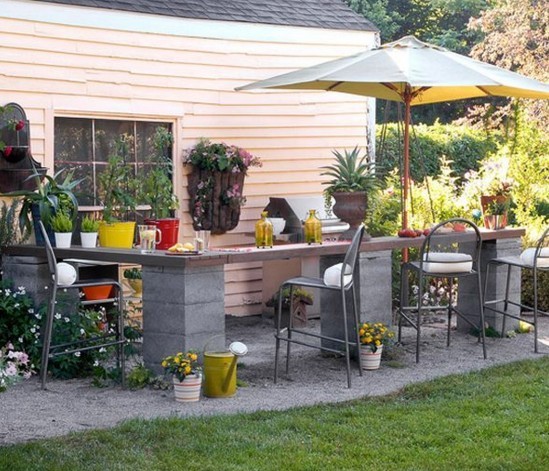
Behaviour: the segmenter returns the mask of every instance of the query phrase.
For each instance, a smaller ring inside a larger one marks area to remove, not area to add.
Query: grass
[[[0,470],[133,470],[367,470],[542,470],[549,462],[549,356],[462,375],[456,375],[408,387],[397,394],[379,398],[369,398],[341,404],[299,408],[286,411],[184,419],[131,420],[113,429],[76,433],[60,438],[0,448]]]

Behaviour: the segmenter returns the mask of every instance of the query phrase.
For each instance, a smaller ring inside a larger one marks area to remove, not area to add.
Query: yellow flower
[[[190,355],[190,359],[193,361],[197,361],[198,357],[197,354],[193,353],[191,354]]]
[[[362,336],[366,333],[365,332],[364,329],[360,329],[359,331],[359,335]]]
[[[185,369],[185,374],[187,375],[191,373],[191,368],[188,364]]]
[[[162,367],[166,368],[168,364],[169,363],[165,360],[163,360],[162,363]]]
[[[175,357],[174,360],[175,363],[178,364],[179,364],[181,360],[180,359],[179,357]]]

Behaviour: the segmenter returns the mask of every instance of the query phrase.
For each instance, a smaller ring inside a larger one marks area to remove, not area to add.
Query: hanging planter
[[[235,228],[238,224],[242,207],[247,200],[243,195],[244,180],[249,166],[261,166],[259,159],[243,149],[223,143],[219,144],[213,143],[206,139],[201,139],[198,144],[187,151],[184,162],[193,166],[191,172],[188,176],[188,189],[190,196],[190,212],[192,216],[194,230],[209,230],[213,234],[222,234]]]

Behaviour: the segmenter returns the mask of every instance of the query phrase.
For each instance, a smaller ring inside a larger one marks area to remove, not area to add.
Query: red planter
[[[158,220],[152,219],[145,219],[144,223],[148,225],[153,225],[157,227],[160,231],[162,235],[161,240],[155,247],[159,250],[166,250],[178,242],[179,227],[180,223],[179,219],[175,218],[167,218]]]

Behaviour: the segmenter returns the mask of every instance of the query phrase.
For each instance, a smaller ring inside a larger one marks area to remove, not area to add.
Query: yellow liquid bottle
[[[322,225],[320,221],[316,215],[316,211],[314,209],[310,209],[308,217],[304,224],[304,234],[305,242],[310,245],[310,244],[315,243],[322,244]]]
[[[268,219],[268,212],[264,210],[261,214],[261,219],[256,222],[255,227],[255,235],[256,247],[258,248],[273,247],[273,227],[272,223]]]

